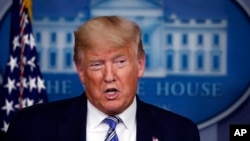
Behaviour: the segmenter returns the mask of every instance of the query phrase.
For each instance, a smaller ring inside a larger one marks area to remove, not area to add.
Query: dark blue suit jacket
[[[65,100],[44,104],[34,106],[21,110],[14,116],[12,121],[9,127],[6,138],[7,141],[86,141],[86,126],[87,104],[87,99],[84,93],[83,95],[73,98]],[[195,124],[189,120],[185,118],[168,111],[163,110],[155,106],[147,104],[139,100],[137,96],[137,111],[136,115],[137,127],[137,141],[152,141],[153,137],[158,139],[158,141],[199,141],[199,132]]]

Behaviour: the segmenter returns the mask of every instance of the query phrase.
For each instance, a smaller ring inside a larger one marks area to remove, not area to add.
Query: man
[[[20,111],[13,119],[7,133],[7,140],[14,141],[95,141],[102,141],[112,139],[123,141],[199,141],[199,132],[195,124],[189,120],[173,113],[142,102],[136,95],[138,81],[143,75],[145,67],[145,55],[142,45],[140,28],[133,22],[121,17],[113,16],[104,16],[92,19],[81,26],[75,33],[74,60],[80,80],[85,86],[85,92],[80,96],[73,98],[56,102],[34,106]]]

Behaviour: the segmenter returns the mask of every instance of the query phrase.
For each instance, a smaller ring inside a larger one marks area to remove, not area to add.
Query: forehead
[[[89,45],[86,49],[86,51],[93,51],[91,52],[98,51],[102,51],[115,50],[126,51],[133,50],[137,47],[135,47],[136,43],[133,40],[121,42],[121,41],[110,38],[104,38],[99,36],[99,37],[92,38],[92,39]]]
[[[83,53],[85,57],[84,58],[85,61],[89,61],[93,60],[93,61],[97,60],[114,59],[118,57],[122,57],[122,56],[130,58],[134,56],[136,56],[135,49],[134,51],[134,46],[130,45],[118,46],[114,46],[110,45],[110,46],[106,44],[100,44],[103,46],[99,47],[99,46],[92,47],[84,51]]]
[[[124,55],[129,56],[130,54],[132,55],[134,51],[133,48],[134,47],[128,46],[117,46],[119,47],[113,46],[110,46],[106,47],[93,47],[88,49],[84,51],[84,56],[87,56],[86,60],[88,58],[95,57],[93,58],[98,57],[116,57]]]

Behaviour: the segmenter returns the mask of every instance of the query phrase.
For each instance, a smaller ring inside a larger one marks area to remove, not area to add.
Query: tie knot
[[[104,120],[104,123],[106,123],[110,126],[109,127],[114,129],[115,128],[117,124],[121,122],[121,119],[117,116],[109,116],[110,117],[106,117]]]

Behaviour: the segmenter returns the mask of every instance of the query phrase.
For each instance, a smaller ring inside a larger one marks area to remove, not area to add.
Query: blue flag
[[[0,96],[0,113],[1,111],[0,127],[1,131],[6,132],[8,128],[11,118],[16,111],[29,106],[39,103],[47,102],[47,97],[45,85],[44,80],[42,77],[38,64],[37,56],[36,45],[34,37],[32,33],[31,16],[31,1],[27,0],[13,0],[11,11],[11,23],[10,46],[10,52],[8,61],[6,65],[5,73],[3,79],[2,89],[2,93]]]

